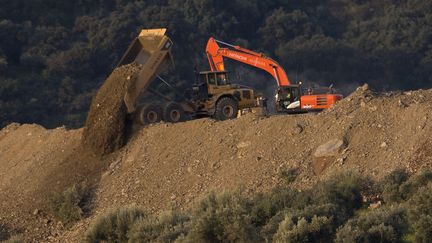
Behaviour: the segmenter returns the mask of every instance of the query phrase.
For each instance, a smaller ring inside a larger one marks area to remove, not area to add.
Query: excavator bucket
[[[140,33],[138,37],[134,39],[121,59],[117,67],[135,62],[136,63],[142,65],[141,71],[139,73],[134,85],[127,91],[124,97],[124,100],[128,113],[133,113],[135,110],[135,106],[141,94],[148,88],[150,84],[160,72],[169,67],[173,62],[172,56],[170,52],[173,44],[169,37],[166,34],[166,29],[143,29]]]

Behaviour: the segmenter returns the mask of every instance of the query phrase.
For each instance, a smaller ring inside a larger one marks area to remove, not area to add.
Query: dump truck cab
[[[257,98],[254,92],[254,90],[248,87],[236,84],[232,84],[229,78],[229,72],[225,71],[204,71],[199,73],[193,88],[193,99],[197,106],[197,113],[200,114],[211,116],[217,119],[222,120],[233,118],[237,115],[238,110],[256,106],[256,102]],[[227,103],[226,105],[222,105],[222,103]]]

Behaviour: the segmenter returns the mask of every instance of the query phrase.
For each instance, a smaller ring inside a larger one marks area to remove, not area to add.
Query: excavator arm
[[[210,67],[212,71],[223,71],[225,70],[223,58],[226,57],[246,64],[257,68],[265,71],[274,77],[278,84],[278,86],[287,86],[291,84],[283,68],[274,60],[268,57],[261,53],[254,52],[243,48],[239,46],[232,45],[221,41],[219,41],[213,38],[209,38],[206,48],[206,52]],[[227,47],[220,47],[219,43],[220,44]]]

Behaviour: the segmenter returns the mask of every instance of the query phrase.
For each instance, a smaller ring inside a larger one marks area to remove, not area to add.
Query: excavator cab
[[[275,96],[276,107],[278,111],[283,111],[296,109],[300,108],[300,102],[302,94],[301,89],[301,84],[295,85],[281,86],[278,87],[277,92]]]

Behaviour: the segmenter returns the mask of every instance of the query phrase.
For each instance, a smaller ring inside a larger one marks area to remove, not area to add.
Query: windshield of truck
[[[230,84],[228,82],[228,78],[227,73],[220,73],[218,74],[217,75],[217,84],[220,85],[226,85]]]

